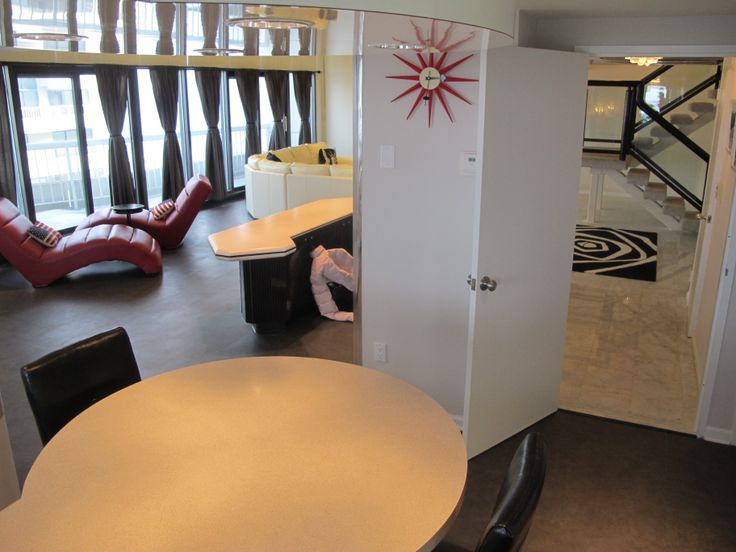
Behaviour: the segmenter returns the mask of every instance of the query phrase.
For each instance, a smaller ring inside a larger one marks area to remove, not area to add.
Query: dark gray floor
[[[19,367],[46,353],[81,338],[122,324],[129,332],[143,377],[191,364],[227,357],[267,354],[312,356],[348,361],[352,360],[352,326],[305,315],[282,334],[257,336],[244,324],[240,313],[237,264],[214,260],[205,236],[248,219],[242,199],[201,212],[181,249],[164,254],[164,275],[149,279],[123,263],[106,263],[84,269],[45,289],[33,290],[12,268],[0,267],[0,392],[3,396],[18,471],[22,481],[42,446],[19,379]],[[709,444],[692,437],[559,411],[535,426],[545,437],[549,452],[548,478],[527,544],[526,551],[736,551],[736,448]],[[467,491],[462,510],[447,539],[451,549],[471,549],[487,521],[508,462],[521,436],[509,440],[470,461]]]

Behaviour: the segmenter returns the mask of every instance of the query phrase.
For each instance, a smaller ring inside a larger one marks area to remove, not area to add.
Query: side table
[[[136,203],[129,203],[125,204],[111,205],[112,210],[117,213],[126,215],[127,223],[130,227],[131,223],[131,214],[140,212],[146,207],[142,204]]]

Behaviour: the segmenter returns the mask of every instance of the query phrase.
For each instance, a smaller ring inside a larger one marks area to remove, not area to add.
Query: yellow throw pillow
[[[296,161],[292,152],[291,153],[291,148],[286,148],[276,150],[272,150],[269,152],[277,157],[281,162],[288,163],[292,163]]]
[[[320,150],[328,147],[327,143],[323,142],[318,142],[320,143],[308,144],[307,145],[310,151],[310,162],[315,164],[319,163],[319,152]]]
[[[296,163],[311,163],[312,158],[310,149],[307,144],[303,144],[296,146],[292,146],[290,149]]]

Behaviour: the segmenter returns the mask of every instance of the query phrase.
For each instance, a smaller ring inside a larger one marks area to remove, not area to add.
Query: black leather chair
[[[515,453],[504,480],[490,521],[476,548],[476,552],[514,552],[519,551],[526,538],[532,518],[542,491],[546,470],[546,459],[543,439],[539,433],[529,433],[522,441]]]
[[[44,445],[70,420],[97,401],[125,387],[141,380],[137,364],[128,335],[123,328],[119,327],[88,338],[51,353],[21,368],[22,380]]]

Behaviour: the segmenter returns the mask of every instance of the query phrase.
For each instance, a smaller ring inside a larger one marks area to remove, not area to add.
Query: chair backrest
[[[51,353],[21,368],[22,380],[44,445],[70,420],[97,401],[125,387],[141,380],[136,360],[126,331],[120,327],[88,338]]]
[[[0,197],[0,253],[12,263],[39,258],[45,247],[28,237],[27,231],[32,225],[31,221],[23,215],[11,201],[4,197]]]
[[[186,184],[175,200],[175,211],[168,217],[166,217],[167,225],[171,224],[179,219],[185,219],[188,227],[201,209],[212,190],[211,184],[206,176],[202,175],[194,175]],[[177,223],[182,224],[181,220]]]
[[[514,552],[520,549],[527,535],[543,486],[546,470],[546,459],[543,439],[539,433],[529,433],[523,440],[514,455],[504,480],[490,521],[476,548],[476,552]]]

